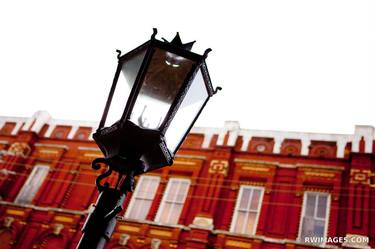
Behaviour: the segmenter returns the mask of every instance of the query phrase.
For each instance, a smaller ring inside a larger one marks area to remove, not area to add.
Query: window
[[[304,242],[306,237],[317,237],[321,238],[325,236],[327,231],[327,227],[329,212],[329,206],[330,198],[329,194],[325,193],[313,192],[305,192],[304,197],[300,227],[299,235],[299,239]]]
[[[33,168],[33,169],[31,173],[27,179],[25,183],[21,189],[15,200],[15,203],[24,204],[30,204],[34,198],[37,192],[38,191],[47,175],[48,175],[49,167],[45,165],[38,165]]]
[[[128,207],[127,211],[125,215],[126,218],[141,220],[145,220],[148,213],[150,209],[151,205],[156,193],[158,186],[160,182],[160,177],[152,176],[141,176]]]
[[[187,196],[190,184],[190,179],[172,178],[169,181],[156,217],[155,221],[163,223],[172,224],[177,224],[181,213],[183,208],[183,206]]]
[[[241,186],[236,203],[234,214],[231,226],[231,232],[246,234],[251,234],[251,235],[255,234],[261,206],[264,191],[262,187],[246,186]]]

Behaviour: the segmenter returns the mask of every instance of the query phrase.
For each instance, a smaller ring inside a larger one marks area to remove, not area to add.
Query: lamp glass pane
[[[123,62],[120,74],[117,83],[115,92],[113,96],[111,104],[106,121],[106,126],[111,125],[119,120],[122,116],[132,88],[144,58],[146,52],[146,48],[145,48],[132,56]]]
[[[166,143],[169,150],[175,154],[177,147],[197,115],[208,97],[208,94],[204,80],[201,69],[199,69],[190,87],[175,116],[171,122],[165,134]]]
[[[165,50],[157,48],[154,52],[145,76],[138,96],[132,111],[130,118],[132,122],[143,128],[154,129],[158,129],[164,120],[184,81],[193,66],[194,62],[185,58],[169,52]]]

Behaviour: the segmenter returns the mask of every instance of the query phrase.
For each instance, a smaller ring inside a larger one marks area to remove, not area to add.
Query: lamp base
[[[172,165],[173,161],[173,155],[168,149],[163,134],[158,130],[147,129],[139,127],[127,119],[123,124],[121,122],[117,122],[110,127],[106,127],[94,133],[93,137],[96,142],[108,161],[108,164],[112,164],[114,170],[118,172],[124,172],[129,170],[124,168],[129,165],[133,165],[134,172],[136,175],[160,168],[168,165]]]

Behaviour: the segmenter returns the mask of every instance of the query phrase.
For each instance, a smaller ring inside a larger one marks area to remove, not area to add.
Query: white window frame
[[[331,199],[331,193],[312,191],[305,191],[304,194],[303,203],[300,217],[299,228],[298,234],[297,241],[304,242],[304,239],[301,237],[302,233],[302,229],[303,219],[305,215],[307,200],[307,195],[310,194],[323,195],[327,196],[327,200],[326,215],[324,231],[323,237],[326,237],[328,232],[328,228],[330,215]],[[317,209],[318,201],[315,202],[314,218],[314,220],[317,212]],[[316,243],[319,244],[323,245],[326,243],[322,242],[324,243]],[[320,219],[322,218],[317,218]]]
[[[175,177],[177,178],[170,178],[168,182],[167,186],[162,199],[161,202],[161,204],[158,210],[157,214],[155,218],[155,222],[161,222],[160,219],[163,210],[166,202],[166,199],[169,193],[172,186],[171,182],[176,180],[181,182],[185,182],[189,184],[184,201],[182,205],[182,207],[180,215],[177,220],[177,224],[185,205],[186,200],[188,196],[188,194],[190,190],[191,184],[191,180],[189,179],[183,178],[179,178]],[[171,217],[171,213],[173,212],[169,212],[167,221],[168,220],[169,221]],[[176,200],[177,194],[173,202],[173,207],[176,203]],[[173,223],[164,223],[167,224],[175,224]]]
[[[23,185],[14,201],[15,203],[24,204],[31,204],[37,194],[43,183],[47,177],[48,176],[50,167],[47,165],[35,165],[32,171]],[[36,188],[35,192],[33,191],[30,193],[32,194],[30,198],[28,198],[27,202],[24,202],[24,197],[26,193],[31,191],[30,186],[31,185],[37,171],[37,170],[41,168],[47,169],[46,170],[46,175],[42,178],[44,179],[39,180],[38,186]]]
[[[148,178],[149,179],[157,179],[158,181],[158,185],[156,189],[153,197],[151,202],[153,201],[157,192],[160,182],[160,177],[158,176],[154,176],[144,175],[140,177],[139,182],[138,182],[131,199],[125,214],[125,218],[130,219],[134,219],[130,217],[129,218],[131,211],[132,210],[135,204],[136,200],[139,193],[141,184],[145,182],[143,181]],[[146,214],[146,218],[143,220],[146,220],[147,216]],[[148,212],[150,211],[149,209]],[[138,218],[137,220],[139,220]],[[152,203],[151,204],[152,206]]]
[[[264,193],[264,187],[261,187],[249,185],[241,185],[237,196],[236,203],[230,229],[230,232],[235,232],[235,229],[237,221],[238,215],[238,211],[242,197],[244,189],[252,189],[252,191],[256,190],[260,190],[261,192],[257,209],[257,213],[254,224],[253,229],[253,230],[250,235],[255,235],[257,229],[263,201]],[[253,193],[253,191],[250,197],[249,204],[250,205]],[[248,234],[244,231],[240,234]],[[247,216],[250,211],[251,210],[247,210]],[[247,228],[244,226],[243,230]]]

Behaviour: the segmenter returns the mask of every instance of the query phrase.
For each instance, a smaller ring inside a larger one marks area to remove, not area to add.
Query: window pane
[[[170,203],[164,203],[163,209],[162,209],[159,220],[157,221],[164,223],[168,223],[169,217],[169,213],[171,212],[172,206],[174,204]]]
[[[141,220],[145,220],[146,217],[149,211],[152,201],[146,200],[137,200],[134,204],[128,216],[128,218]]]
[[[306,204],[305,209],[305,216],[312,217],[314,217],[315,203],[316,199],[316,195],[311,194],[307,194]]]
[[[153,55],[146,73],[138,96],[135,103],[131,116],[131,121],[143,128],[155,129],[159,128],[165,117],[171,105],[179,91],[181,86],[191,69],[194,61],[192,61],[161,49],[156,49]]]
[[[177,224],[180,216],[180,214],[182,210],[183,205],[181,204],[174,204],[172,209],[171,207],[171,209],[169,219],[166,223],[173,224]]]
[[[236,224],[235,222],[234,232],[239,233],[243,233],[244,223],[246,215],[246,212],[240,211],[238,211],[237,215]]]
[[[323,237],[324,235],[325,225],[325,221],[320,220],[316,220],[314,226],[314,236],[317,237]]]
[[[188,192],[189,187],[189,183],[187,182],[181,182],[181,184],[180,184],[176,198],[176,202],[178,203],[182,203],[184,202]]]
[[[165,135],[167,145],[171,152],[174,153],[183,137],[196,116],[202,107],[205,101],[208,97],[208,94],[201,70],[199,69],[189,89],[180,106]]]
[[[310,217],[307,217],[303,218],[303,219],[301,235],[302,238],[309,237],[313,237],[314,235],[314,219]]]
[[[327,204],[327,200],[328,200],[327,196],[321,195],[320,195],[318,199],[318,204],[317,217],[320,218],[325,218],[326,216]]]
[[[239,209],[242,210],[247,210],[249,205],[250,197],[252,190],[253,189],[245,188],[244,188],[242,192],[242,196],[239,196],[240,200]]]
[[[250,209],[253,210],[257,210],[258,208],[259,203],[261,194],[261,191],[259,189],[255,189],[253,192],[252,199],[250,206]]]
[[[116,122],[121,118],[123,113],[130,94],[130,92],[134,84],[137,75],[144,58],[145,54],[145,50],[142,50],[135,54],[124,62],[120,73],[116,87],[108,114],[106,122],[106,126],[110,126]]]
[[[173,180],[172,179],[170,183],[168,183],[168,190],[166,194],[166,201],[171,202],[173,203],[178,192],[177,192],[180,187],[180,186],[179,182]]]
[[[255,212],[250,212],[249,211],[248,216],[247,222],[246,229],[245,233],[249,234],[253,234],[253,230],[255,225],[257,213]]]

